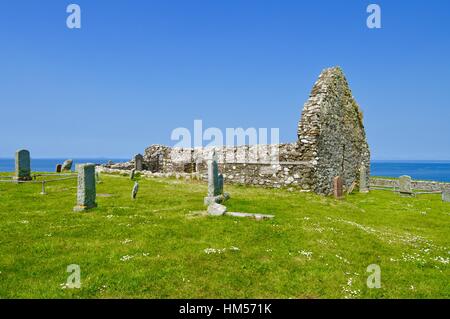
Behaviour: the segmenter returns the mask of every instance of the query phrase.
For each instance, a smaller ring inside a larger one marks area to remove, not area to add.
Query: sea
[[[396,177],[403,175],[408,175],[417,180],[427,180],[445,182],[450,182],[450,161],[403,161],[375,160],[371,162],[371,176]],[[51,158],[53,159],[32,159],[32,171],[41,172],[50,172],[55,171],[56,164],[61,164],[65,159]],[[130,159],[104,158],[81,158],[79,159],[73,159],[74,163],[73,169],[77,163],[88,163],[103,164],[111,161],[115,163],[124,162],[128,161]],[[0,172],[14,172],[14,159],[0,159]]]

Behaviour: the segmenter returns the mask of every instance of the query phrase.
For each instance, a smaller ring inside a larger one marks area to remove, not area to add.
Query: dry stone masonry
[[[153,145],[146,149],[143,158],[142,169],[155,173],[169,174],[176,173],[195,173],[206,179],[208,170],[207,160],[215,150],[217,158],[218,168],[222,173],[225,183],[252,185],[267,187],[299,189],[328,195],[333,194],[333,181],[336,176],[341,176],[344,190],[348,190],[356,183],[364,192],[368,190],[370,167],[370,154],[365,132],[361,110],[354,99],[342,70],[338,67],[323,70],[314,86],[309,98],[304,105],[302,115],[297,128],[298,138],[297,142],[273,145],[252,145],[215,147],[214,150],[206,148],[172,148],[161,145]],[[137,161],[135,159],[131,162],[112,165],[112,169],[131,169]]]

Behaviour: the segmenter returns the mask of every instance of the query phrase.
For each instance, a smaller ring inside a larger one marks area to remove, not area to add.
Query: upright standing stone
[[[61,170],[64,171],[70,171],[72,169],[73,161],[74,160],[69,159],[67,160],[65,160],[62,165]]]
[[[368,193],[369,191],[368,182],[367,184],[368,178],[367,173],[367,169],[365,165],[362,165],[360,168],[360,183],[359,187],[360,193]]]
[[[78,212],[87,210],[92,208],[97,207],[96,201],[96,192],[95,169],[95,164],[77,164],[78,177],[77,198],[77,204],[74,208],[74,211]]]
[[[136,199],[137,194],[139,189],[139,185],[138,182],[135,182],[135,183],[132,190],[132,199]]]
[[[343,197],[343,182],[341,177],[340,176],[336,176],[335,178],[334,176],[333,185],[334,197],[337,199],[342,199]]]
[[[134,163],[136,171],[142,171],[143,169],[143,156],[140,154],[136,154],[138,155],[135,155],[134,159]]]
[[[412,195],[411,177],[406,175],[404,175],[399,178],[399,190],[400,194],[407,195]]]
[[[20,181],[27,181],[32,179],[31,175],[31,171],[30,154],[28,150],[18,150],[15,155],[15,175],[14,179]]]
[[[132,169],[130,172],[130,179],[133,180],[135,176],[135,173],[136,169]]]
[[[442,200],[445,202],[450,202],[450,190],[443,190],[442,195]]]
[[[61,173],[62,169],[62,165],[61,164],[57,164],[56,167],[56,171],[55,169],[56,173]]]

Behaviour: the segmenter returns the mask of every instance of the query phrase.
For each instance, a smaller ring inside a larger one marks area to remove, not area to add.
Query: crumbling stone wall
[[[363,117],[359,107],[353,97],[347,81],[341,69],[337,67],[324,70],[315,84],[308,100],[305,104],[298,128],[298,138],[301,146],[300,151],[303,155],[305,160],[310,160],[314,164],[305,175],[305,183],[309,184],[311,189],[318,193],[328,194],[332,192],[332,185],[334,176],[342,176],[344,187],[348,187],[354,182],[359,180],[359,173],[361,166],[365,166],[368,173],[370,169],[370,154],[363,123]]]
[[[219,167],[223,174],[225,182],[272,187],[283,187],[296,188],[323,194],[331,194],[333,189],[333,177],[342,176],[344,186],[348,188],[353,183],[359,181],[359,169],[364,165],[369,173],[370,155],[363,124],[362,114],[352,95],[342,70],[337,67],[323,71],[314,85],[309,98],[305,104],[298,127],[298,141],[294,143],[274,145],[260,145],[214,148],[218,157]],[[196,173],[206,178],[206,159],[211,157],[212,148],[194,148],[190,149],[172,148],[161,145],[152,145],[144,151],[144,169],[156,173]],[[124,168],[131,163],[116,168]]]

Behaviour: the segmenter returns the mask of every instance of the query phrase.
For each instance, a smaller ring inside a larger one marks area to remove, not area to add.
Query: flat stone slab
[[[112,194],[104,193],[100,193],[95,196],[100,197],[112,197],[113,195]]]
[[[261,214],[255,213],[257,214],[251,213],[233,212],[227,212],[226,215],[236,217],[253,218],[257,220],[270,219],[272,219],[276,216],[272,215]]]

